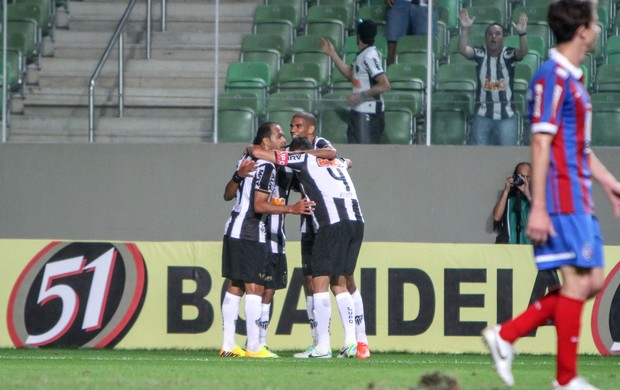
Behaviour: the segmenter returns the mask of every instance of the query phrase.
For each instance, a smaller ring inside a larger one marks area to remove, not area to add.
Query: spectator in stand
[[[388,51],[387,66],[391,65],[395,60],[395,54],[397,42],[399,38],[405,35],[428,35],[428,18],[429,12],[427,0],[385,0],[385,3],[388,8],[386,16],[386,26],[385,35],[388,42]],[[437,36],[437,14],[434,5],[432,12],[432,22],[433,36]],[[432,3],[436,5],[436,0]]]

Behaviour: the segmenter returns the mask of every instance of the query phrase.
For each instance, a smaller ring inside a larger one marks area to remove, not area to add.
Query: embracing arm
[[[225,188],[224,197],[223,195],[225,201],[229,201],[235,198],[237,189],[238,189],[239,185],[244,178],[251,175],[252,172],[256,171],[257,167],[255,165],[254,161],[250,160],[243,160],[238,169],[234,174],[227,184]]]
[[[316,203],[305,198],[301,199],[293,205],[279,205],[273,204],[270,200],[270,194],[262,191],[255,191],[254,198],[254,208],[257,213],[266,214],[310,214],[313,210]]]

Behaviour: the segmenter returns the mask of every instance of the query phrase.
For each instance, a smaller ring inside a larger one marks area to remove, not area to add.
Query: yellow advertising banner
[[[0,331],[0,347],[173,348],[198,349],[220,347],[222,338],[220,303],[223,295],[224,280],[221,276],[221,242],[139,242],[135,243],[22,240],[0,240],[3,271],[0,275],[0,308],[5,315]],[[529,246],[460,244],[382,243],[372,242],[363,244],[355,276],[364,301],[366,324],[371,349],[377,351],[442,352],[455,353],[484,351],[479,335],[481,329],[520,313],[553,284],[553,274],[536,272]],[[597,300],[588,302],[583,313],[580,353],[610,354],[620,353],[620,265],[620,247],[605,247],[607,283]],[[267,340],[273,350],[303,350],[312,342],[306,315],[300,264],[300,244],[291,242],[287,247],[289,286],[275,294]],[[518,351],[528,353],[555,353],[555,331],[552,326],[544,326],[516,343]],[[344,339],[338,313],[333,303],[332,327],[332,348],[339,348]],[[240,308],[237,343],[244,344],[243,306]]]

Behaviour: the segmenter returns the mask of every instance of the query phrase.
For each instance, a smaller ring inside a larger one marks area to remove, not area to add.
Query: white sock
[[[352,343],[356,343],[355,332],[355,323],[354,306],[352,296],[347,292],[336,295],[336,301],[340,315],[345,335],[344,346],[347,346]]]
[[[222,350],[229,351],[233,349],[235,345],[235,341],[236,323],[238,318],[239,308],[241,297],[226,292],[222,305],[223,338]]]
[[[353,300],[354,306],[355,320],[355,324],[356,338],[358,342],[363,342],[368,344],[368,341],[366,333],[365,324],[364,310],[362,298],[358,289],[351,295]]]
[[[259,342],[261,346],[266,345],[266,340],[267,330],[270,320],[270,311],[271,303],[261,303],[261,313],[259,331]]]
[[[317,349],[322,352],[326,352],[331,351],[330,338],[331,307],[331,301],[329,292],[322,292],[313,294],[314,306],[314,310],[317,334]]]
[[[306,309],[309,321],[311,333],[313,341],[313,345],[317,345],[317,334],[315,317],[314,310],[314,301],[313,296],[307,296],[306,299]]]
[[[246,294],[244,309],[245,308],[246,329],[247,337],[247,348],[252,352],[256,352],[260,349],[259,336],[259,327],[258,322],[260,321],[261,313],[261,305],[262,297],[258,295],[250,295]]]

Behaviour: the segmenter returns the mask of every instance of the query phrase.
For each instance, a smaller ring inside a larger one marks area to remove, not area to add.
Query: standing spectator
[[[388,8],[386,16],[386,26],[385,35],[388,42],[388,52],[387,65],[394,64],[396,47],[398,39],[405,35],[428,35],[428,16],[429,12],[427,0],[385,0],[385,3]],[[433,6],[432,15],[432,24],[433,36],[437,36],[437,15],[435,6]],[[436,4],[436,0],[432,3]]]
[[[597,23],[596,2],[592,0],[556,0],[549,6],[548,23],[556,39],[557,48],[550,51],[550,58],[540,68],[531,82],[529,104],[532,127],[532,204],[526,232],[534,246],[534,256],[538,270],[559,269],[563,282],[559,290],[550,292],[525,310],[522,314],[497,326],[485,328],[482,335],[491,353],[495,368],[501,379],[509,386],[515,384],[512,373],[513,343],[549,320],[553,319],[557,334],[556,377],[552,385],[553,390],[570,389],[591,390],[596,388],[577,375],[577,355],[582,313],[585,302],[595,296],[603,286],[604,276],[603,240],[598,220],[593,212],[592,179],[598,182],[611,204],[615,216],[620,218],[620,184],[590,149],[591,129],[591,103],[580,66],[588,53],[594,52],[600,29]]]
[[[518,23],[513,25],[520,38],[518,49],[503,46],[504,38],[504,27],[498,23],[493,23],[487,27],[485,35],[486,45],[473,48],[468,45],[469,29],[475,19],[470,18],[466,9],[462,9],[460,15],[461,33],[458,44],[459,51],[465,58],[476,61],[476,77],[477,83],[475,102],[475,114],[472,126],[470,144],[477,145],[500,145],[507,146],[516,145],[517,118],[514,111],[513,95],[514,75],[516,62],[521,60],[529,51],[526,34],[527,24],[527,17],[524,13],[520,15]]]
[[[513,244],[531,244],[525,233],[531,198],[530,190],[531,172],[531,164],[527,162],[521,162],[516,165],[511,176],[506,177],[504,188],[493,210],[494,229],[498,232],[496,243]]]
[[[325,39],[321,40],[322,50],[331,57],[340,72],[353,83],[353,93],[346,99],[351,108],[347,129],[347,138],[349,143],[366,144],[379,144],[385,126],[384,115],[384,102],[381,94],[389,90],[390,86],[388,79],[382,67],[381,55],[374,45],[377,28],[376,24],[370,20],[361,20],[357,25],[357,38],[359,51],[352,65],[345,64],[329,41]]]

